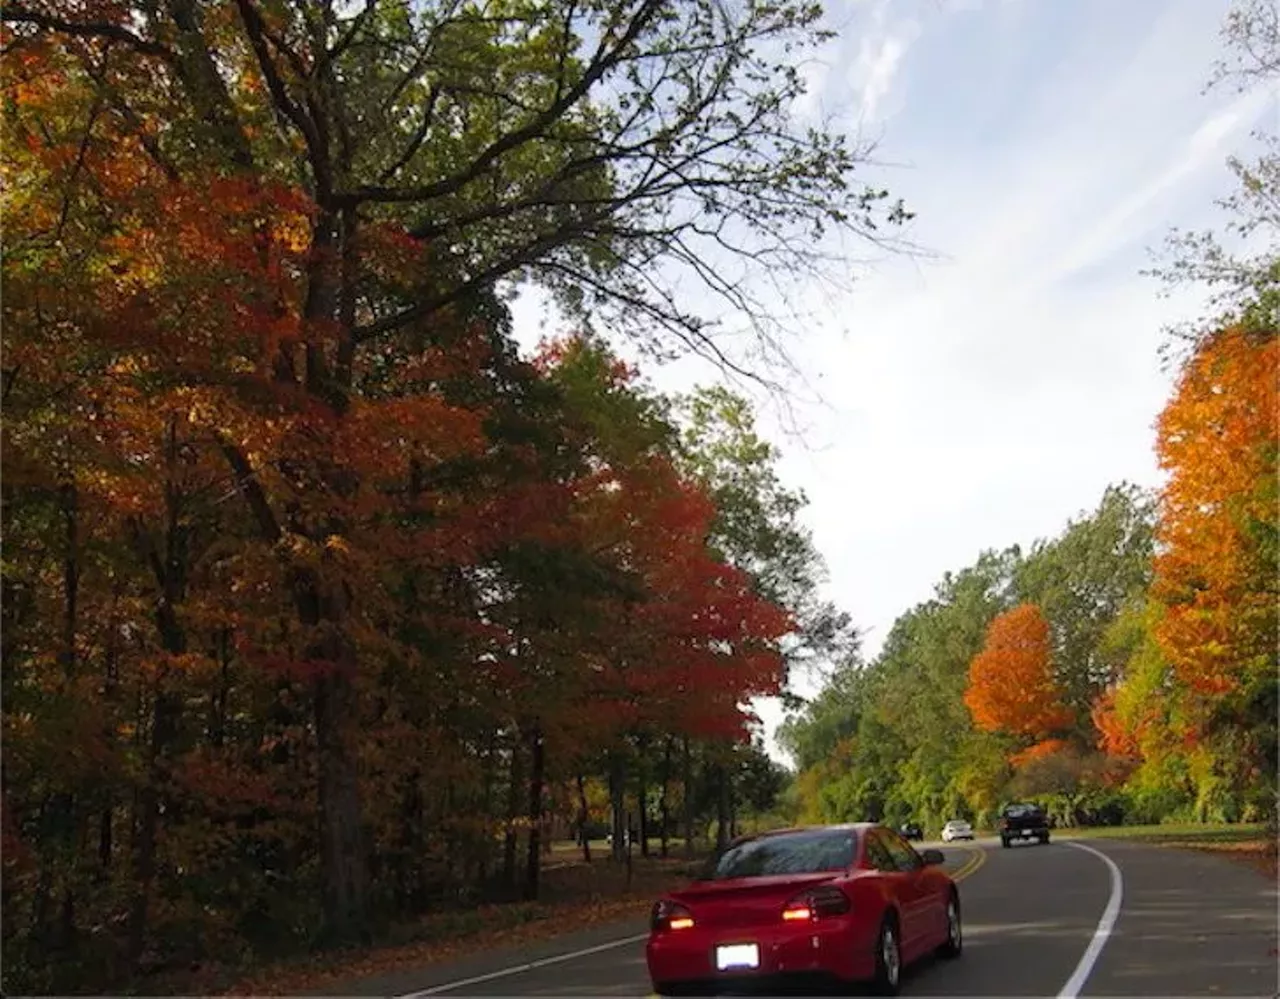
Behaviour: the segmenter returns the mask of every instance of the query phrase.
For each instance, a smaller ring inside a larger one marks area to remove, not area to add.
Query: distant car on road
[[[879,994],[896,995],[903,966],[933,952],[956,958],[962,950],[961,909],[957,885],[942,868],[943,854],[935,849],[918,853],[898,832],[873,822],[777,831],[740,839],[705,869],[701,877],[686,888],[665,895],[653,905],[646,958],[655,993],[670,996],[749,986],[812,984],[844,985],[870,979]]]
[[[1048,844],[1050,840],[1049,823],[1043,810],[1035,804],[1014,803],[1006,806],[1002,811],[998,828],[1003,848],[1009,848],[1013,842],[1035,839],[1042,844]]]
[[[974,840],[974,832],[970,823],[964,820],[950,820],[943,826],[941,838],[944,842],[951,842],[957,840]]]
[[[903,837],[909,840],[920,841],[924,840],[924,833],[921,826],[913,822],[907,822],[901,826],[899,831]]]

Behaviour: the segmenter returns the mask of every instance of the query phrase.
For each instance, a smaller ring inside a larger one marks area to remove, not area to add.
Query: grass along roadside
[[[1055,837],[1061,839],[1117,839],[1141,842],[1168,848],[1189,849],[1216,854],[1254,868],[1273,880],[1277,879],[1277,844],[1263,823],[1217,824],[1184,823],[1159,825],[1075,828],[1055,830]]]
[[[540,940],[606,923],[645,916],[657,895],[687,879],[699,863],[692,860],[633,857],[631,884],[627,885],[625,866],[595,854],[591,864],[568,864],[544,873],[541,901],[494,904],[465,910],[431,913],[413,922],[397,926],[371,947],[319,953],[254,969],[210,969],[198,980],[181,982],[163,991],[231,995],[293,995],[328,987],[348,979],[371,976],[401,969],[423,967],[497,947]]]

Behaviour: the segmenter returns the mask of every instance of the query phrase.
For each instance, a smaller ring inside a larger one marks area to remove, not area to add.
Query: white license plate
[[[723,945],[716,947],[716,958],[717,970],[722,971],[741,969],[757,969],[759,965],[759,949],[757,943],[747,944]]]

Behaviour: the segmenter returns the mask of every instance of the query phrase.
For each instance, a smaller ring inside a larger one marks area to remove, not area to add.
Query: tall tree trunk
[[[609,752],[609,787],[611,806],[611,856],[614,861],[621,862],[626,859],[626,837],[628,833],[625,809],[625,766],[621,755],[616,752]]]
[[[647,799],[648,789],[645,769],[642,765],[639,769],[638,792],[638,828],[641,856],[647,858],[649,854],[649,830],[647,806]]]
[[[693,769],[689,741],[685,736],[682,740],[681,777],[683,786],[682,803],[682,823],[685,842],[684,850],[685,856],[691,858],[694,854],[694,806]]]
[[[99,820],[98,853],[100,875],[105,877],[110,870],[113,850],[113,806],[109,803],[101,809]]]
[[[585,778],[580,772],[576,779],[578,798],[578,827],[584,862],[589,864],[591,860],[591,852],[588,832],[589,811],[585,785]]]
[[[664,747],[660,778],[661,784],[659,801],[660,835],[660,854],[662,858],[668,857],[669,849],[669,824],[670,818],[668,797],[671,773],[672,740],[669,736],[664,742]]]
[[[518,731],[512,739],[506,814],[506,829],[503,851],[503,868],[502,875],[504,889],[510,894],[514,894],[517,872],[516,868],[518,837],[518,819],[520,815],[520,795],[523,785],[523,774],[521,744]]]
[[[730,840],[735,839],[739,836],[738,823],[738,801],[736,791],[732,778],[727,778],[725,782],[726,786],[726,791],[728,798]]]
[[[138,820],[134,870],[134,892],[128,920],[127,958],[136,971],[145,947],[151,889],[156,871],[156,854],[160,811],[169,777],[169,758],[178,733],[182,702],[178,694],[166,688],[166,668],[156,680],[146,781],[138,797]],[[160,591],[155,617],[163,651],[173,658],[187,653],[187,634],[176,612],[186,593],[187,539],[181,516],[181,495],[176,485],[178,446],[175,420],[170,420],[167,443],[168,479],[165,490],[167,524],[164,553],[158,551],[150,535],[138,521],[131,524],[135,548],[152,569]]]
[[[354,745],[360,722],[360,704],[354,681],[358,666],[356,652],[348,635],[346,618],[352,595],[344,580],[326,581],[311,567],[294,566],[290,580],[295,610],[305,633],[315,635],[304,648],[304,660],[317,665],[319,671],[312,684],[312,705],[318,752],[318,802],[322,897],[324,924],[321,935],[326,943],[364,941],[368,936],[368,857],[364,840],[363,815]],[[341,534],[341,524],[329,523],[323,530]],[[332,475],[335,491],[342,491],[342,484]]]
[[[103,696],[107,709],[102,735],[104,745],[113,746],[116,736],[116,703],[118,695],[118,642],[119,622],[116,611],[120,590],[119,582],[113,582],[113,599],[104,658],[104,674]],[[111,867],[113,853],[115,792],[109,784],[104,784],[103,793],[105,800],[100,813],[98,854],[99,864],[99,877],[105,880]]]
[[[539,725],[535,723],[532,729],[530,739],[531,771],[530,775],[528,816],[529,826],[523,898],[532,902],[538,897],[540,858],[540,839],[542,830],[543,812],[545,749],[544,739]]]
[[[729,777],[726,767],[722,764],[716,764],[715,773],[717,788],[717,811],[716,852],[721,853],[726,849],[730,840],[730,800]]]
[[[128,921],[127,954],[131,968],[137,969],[145,947],[151,888],[156,871],[156,852],[162,788],[167,779],[169,750],[176,737],[180,712],[180,703],[174,695],[161,689],[157,691],[152,716],[152,731],[148,752],[149,762],[147,779],[139,795],[138,804],[139,816],[134,868],[134,892]]]
[[[219,748],[223,746],[227,736],[227,721],[230,692],[231,628],[220,628],[217,633],[215,649],[215,660],[219,665],[219,673],[217,690],[211,699],[209,730],[209,739],[212,746]]]
[[[497,734],[491,731],[485,748],[483,760],[483,778],[481,796],[481,814],[486,822],[493,817],[493,805],[494,785],[496,778],[496,768],[494,761],[497,754]],[[477,851],[476,881],[486,898],[489,890],[490,865],[492,850],[491,840],[486,835],[483,847]]]
[[[79,576],[78,549],[78,495],[74,479],[69,471],[59,490],[60,501],[64,524],[63,580],[64,592],[64,610],[61,663],[65,680],[70,681],[75,675]]]
[[[78,556],[79,539],[78,524],[78,493],[68,444],[65,474],[59,493],[64,529],[63,569],[64,613],[61,660],[64,680],[69,686],[75,678],[77,670],[77,643],[80,570]],[[60,796],[58,841],[65,845],[65,856],[75,856],[77,810],[72,792]],[[68,949],[74,936],[74,900],[70,883],[64,886],[55,944],[58,949]]]
[[[324,938],[330,942],[365,940],[367,936],[367,856],[365,851],[358,777],[348,738],[357,716],[357,701],[349,675],[342,668],[336,668],[317,680],[314,687],[314,712],[318,750],[321,871],[325,925]]]

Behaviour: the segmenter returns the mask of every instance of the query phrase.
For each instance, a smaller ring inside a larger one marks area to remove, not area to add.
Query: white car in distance
[[[969,822],[962,820],[950,820],[943,827],[941,835],[942,842],[950,842],[961,839],[968,840],[974,840],[974,832]]]

